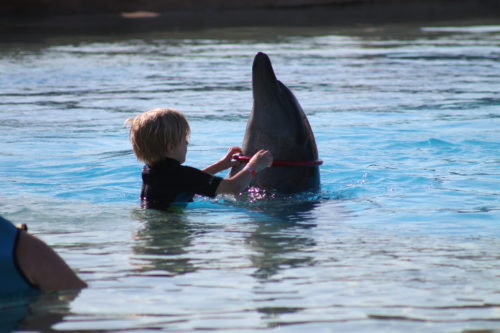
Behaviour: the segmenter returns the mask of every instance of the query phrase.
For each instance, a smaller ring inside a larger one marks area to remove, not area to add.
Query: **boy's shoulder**
[[[181,168],[182,166],[179,162],[173,159],[169,158],[165,158],[153,164],[145,164],[143,167],[143,173],[152,173],[168,171],[174,169]]]
[[[194,177],[194,179],[201,177],[208,176],[212,176],[201,170],[191,166],[186,166],[181,164],[177,161],[170,158],[166,158],[153,165],[145,165],[142,170],[143,176],[151,176],[155,177],[168,178],[179,181],[183,181],[185,178],[189,178]]]

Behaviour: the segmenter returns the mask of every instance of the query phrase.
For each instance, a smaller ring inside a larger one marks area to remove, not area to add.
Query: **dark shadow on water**
[[[251,212],[257,212],[254,222],[255,228],[245,239],[246,244],[252,253],[249,259],[254,269],[252,275],[257,282],[255,288],[255,310],[261,316],[262,320],[270,321],[267,327],[281,326],[282,321],[278,320],[283,315],[292,315],[308,308],[299,306],[294,302],[293,307],[279,301],[277,306],[273,305],[273,299],[282,297],[286,297],[281,290],[279,295],[274,294],[272,285],[280,283],[284,279],[296,278],[296,273],[292,270],[303,267],[313,269],[316,264],[315,254],[317,243],[314,232],[318,224],[317,211],[321,205],[334,200],[342,199],[342,194],[324,191],[320,191],[316,193],[302,193],[294,195],[258,195],[258,200],[254,200],[256,195],[250,195],[248,200],[239,204],[245,207]]]
[[[281,271],[290,268],[315,265],[309,250],[317,244],[310,232],[316,227],[315,209],[326,201],[336,199],[324,193],[305,193],[297,195],[276,195],[257,191],[243,196],[236,200],[221,200],[217,203],[238,208],[250,215],[253,226],[251,232],[245,235],[245,244],[251,251],[250,258],[254,271],[252,276],[263,282],[271,280]],[[208,226],[202,222],[196,223],[191,220],[191,212],[180,209],[165,211],[144,209],[132,211],[132,217],[142,222],[142,227],[135,233],[133,250],[135,254],[133,261],[137,271],[141,273],[153,272],[162,276],[175,276],[194,272],[198,269],[190,259],[189,252],[194,239],[202,233],[206,233]],[[223,214],[220,219],[225,220]]]
[[[70,315],[70,304],[78,295],[80,291],[61,291],[63,292],[46,293],[42,293],[38,295],[21,299],[13,299],[6,301],[0,300],[0,332],[10,332],[16,330],[35,332],[59,332],[53,329],[54,325],[63,321],[65,316]]]
[[[297,267],[314,265],[313,257],[309,255],[309,249],[317,244],[309,235],[309,231],[317,226],[312,213],[321,202],[317,194],[307,193],[289,196],[264,194],[257,192],[250,192],[240,205],[248,207],[249,211],[258,213],[255,220],[255,229],[246,239],[246,245],[254,251],[250,259],[255,269],[253,276],[261,282],[269,281],[282,270]]]
[[[143,222],[143,227],[134,235],[135,243],[132,249],[137,256],[134,258],[139,272],[160,271],[166,272],[166,276],[171,276],[180,275],[196,271],[196,267],[191,263],[190,259],[185,257],[188,252],[187,248],[191,246],[192,240],[198,232],[195,225],[188,222],[183,210],[180,208],[174,210],[164,211],[148,209],[138,210],[134,210],[132,213],[133,218]]]
[[[307,250],[316,244],[313,238],[307,236],[306,230],[314,226],[310,225],[300,224],[296,222],[291,222],[287,223],[256,221],[257,227],[246,239],[246,244],[254,251],[250,258],[255,269],[253,276],[259,280],[265,281],[271,279],[282,270],[302,266],[308,266],[313,265],[313,257],[309,255]]]

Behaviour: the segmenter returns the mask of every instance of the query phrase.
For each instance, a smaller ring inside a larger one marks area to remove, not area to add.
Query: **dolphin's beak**
[[[264,103],[273,97],[277,88],[277,79],[272,66],[271,62],[269,58],[265,53],[259,52],[254,59],[252,71],[252,81],[253,89],[254,101],[259,102],[264,102]]]

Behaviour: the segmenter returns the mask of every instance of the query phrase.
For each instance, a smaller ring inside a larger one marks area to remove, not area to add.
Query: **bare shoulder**
[[[16,259],[20,268],[26,277],[32,284],[45,291],[57,290],[78,289],[86,287],[86,285],[71,269],[66,263],[54,250],[41,240],[25,231],[21,231],[19,235],[16,251]]]

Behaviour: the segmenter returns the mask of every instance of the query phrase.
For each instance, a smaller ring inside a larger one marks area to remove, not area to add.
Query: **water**
[[[464,22],[457,25],[419,25],[346,28],[247,28],[92,37],[46,39],[45,43],[3,44],[0,53],[0,166],[0,214],[16,223],[27,223],[31,231],[55,248],[90,286],[79,293],[45,294],[35,299],[0,302],[0,331],[15,328],[20,331],[151,332],[161,330],[172,332],[215,331],[240,332],[374,332],[491,332],[500,330],[500,169],[500,25]],[[185,209],[168,214],[139,209],[140,168],[131,151],[123,120],[157,106],[173,107],[185,112],[193,128],[187,164],[201,168],[222,157],[229,146],[240,145],[251,105],[251,61],[257,51],[269,53],[278,77],[295,92],[308,116],[316,137],[321,160],[322,191],[293,197],[253,197],[241,202],[229,197],[213,199],[198,198]]]

